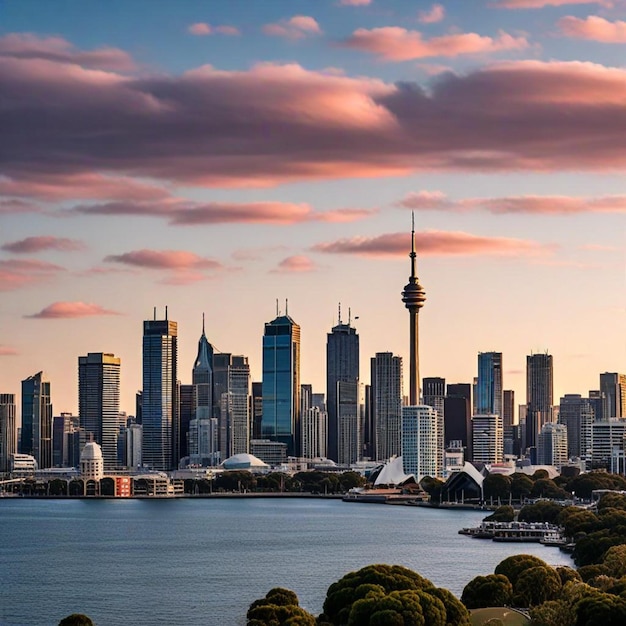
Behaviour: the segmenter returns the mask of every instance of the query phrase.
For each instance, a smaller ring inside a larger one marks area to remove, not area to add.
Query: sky
[[[553,355],[555,397],[599,388],[599,372],[626,370],[626,226],[626,2],[622,0],[441,0],[186,0],[179,2],[144,0],[0,0],[0,393],[20,393],[20,381],[43,369],[50,379],[55,414],[77,411],[77,356],[105,351],[121,357],[121,409],[134,414],[134,395],[141,386],[142,320],[167,315],[178,323],[179,379],[188,384],[205,313],[207,337],[218,351],[248,355],[253,380],[260,380],[263,325],[286,311],[302,328],[302,382],[324,393],[326,335],[342,314],[360,333],[362,381],[369,383],[369,358],[388,350],[405,358],[405,389],[408,393],[408,314],[400,298],[409,275],[411,212],[415,217],[418,276],[428,298],[420,314],[420,375],[444,377],[449,383],[472,382],[480,350],[503,352],[504,388],[515,390],[517,405],[525,402],[525,356],[546,351]]]

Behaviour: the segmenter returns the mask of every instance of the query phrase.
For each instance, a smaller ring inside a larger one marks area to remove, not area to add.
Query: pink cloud
[[[556,24],[565,36],[576,38],[596,41],[606,43],[626,43],[626,21],[616,21],[612,22],[598,16],[589,16],[585,19],[581,19],[571,16],[567,16],[560,19]]]
[[[373,0],[340,0],[339,4],[342,6],[366,6],[371,4]]]
[[[58,265],[33,259],[11,259],[9,260],[0,260],[0,291],[7,291],[16,289],[46,280],[58,273],[64,271],[64,268]]]
[[[169,196],[169,192],[161,185],[140,181],[126,176],[110,176],[92,172],[85,172],[71,175],[41,174],[26,174],[18,180],[0,177],[0,193],[8,196],[29,197],[49,201],[57,201],[67,199],[101,199],[152,200],[163,199]]]
[[[96,304],[77,301],[78,302],[56,302],[46,307],[39,312],[31,315],[24,316],[24,317],[34,319],[71,319],[87,317],[117,315],[121,315],[118,312],[106,309],[101,306]]]
[[[309,16],[298,15],[288,19],[282,20],[279,22],[264,25],[262,29],[266,35],[282,37],[290,39],[300,39],[312,35],[318,35],[322,33],[321,29],[318,23],[314,18]]]
[[[0,344],[0,356],[13,356],[18,355],[18,353],[16,349],[9,346],[3,345]]]
[[[377,211],[369,209],[339,209],[316,213],[307,203],[262,202],[244,203],[196,203],[179,200],[173,200],[160,203],[156,202],[117,202],[98,205],[81,205],[74,207],[71,211],[89,215],[129,215],[162,217],[167,218],[172,225],[192,225],[242,223],[288,225],[310,221],[337,222],[351,222],[366,218]]]
[[[533,241],[510,238],[478,236],[463,232],[427,231],[415,235],[418,256],[533,256],[547,253],[551,248]],[[354,237],[316,245],[311,249],[317,252],[344,254],[353,254],[372,257],[405,257],[411,246],[410,235],[406,233],[393,233],[372,237]]]
[[[104,262],[112,262],[150,269],[165,270],[186,270],[197,269],[195,270],[208,269],[213,270],[223,268],[219,262],[212,259],[201,257],[193,253],[187,251],[169,250],[162,251],[143,249],[118,255],[110,255],[104,258]]]
[[[281,260],[276,269],[272,270],[273,273],[297,273],[310,272],[317,269],[313,261],[309,257],[302,255],[294,255]]]
[[[440,4],[433,4],[430,10],[426,11],[420,11],[418,15],[418,21],[426,24],[435,23],[439,22],[443,20],[445,16],[445,8]]]
[[[75,64],[87,68],[121,71],[133,71],[136,66],[130,55],[124,51],[116,48],[105,47],[90,51],[82,51],[77,49],[68,41],[60,37],[44,37],[31,33],[10,33],[0,37],[0,56],[4,56],[28,60],[36,59],[45,60],[61,63]]]
[[[551,6],[579,5],[584,4],[597,4],[603,6],[611,7],[614,3],[610,0],[495,0],[491,5],[492,7],[510,9],[536,9]]]
[[[0,215],[18,214],[27,213],[36,213],[41,211],[41,208],[35,204],[17,199],[0,199]]]
[[[565,196],[538,196],[532,195],[489,198],[469,198],[456,201],[450,199],[439,191],[421,191],[417,193],[410,193],[397,204],[400,206],[417,210],[435,210],[460,212],[475,210],[481,210],[496,214],[569,215],[587,213],[626,213],[626,196],[577,197]]]
[[[34,236],[25,238],[25,239],[4,244],[0,249],[10,252],[20,254],[25,254],[35,253],[48,250],[65,251],[77,251],[86,249],[84,244],[78,240],[51,236]]]
[[[225,25],[221,25],[213,26],[205,22],[193,23],[188,28],[188,33],[199,36],[205,36],[215,34],[220,34],[230,36],[235,36],[240,35],[240,31],[236,27]]]
[[[487,53],[506,50],[521,50],[527,48],[529,44],[526,38],[513,36],[501,31],[496,38],[479,35],[475,33],[459,33],[424,39],[420,31],[411,31],[398,27],[383,27],[370,30],[364,29],[357,29],[342,45],[375,54],[389,61],[404,61],[414,59],[433,57],[453,57],[470,54]]]
[[[129,77],[79,68],[56,62],[0,57],[0,87],[5,115],[13,123],[2,131],[11,152],[0,154],[0,169],[13,183],[33,184],[39,178],[96,174],[138,181],[161,179],[180,184],[213,187],[263,187],[294,181],[406,175],[421,171],[622,171],[626,166],[626,128],[623,123],[623,103],[626,98],[626,70],[589,63],[524,61],[493,64],[462,75],[443,74],[427,90],[416,83],[388,83],[378,80],[309,71],[297,65],[260,64],[246,71],[219,71],[207,66],[176,76]]]

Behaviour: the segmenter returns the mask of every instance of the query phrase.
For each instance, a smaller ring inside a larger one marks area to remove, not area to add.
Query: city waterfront
[[[334,500],[277,499],[48,500],[0,499],[1,561],[3,565],[0,576],[0,626],[55,626],[62,617],[73,612],[85,612],[100,626],[119,626],[131,623],[137,626],[220,626],[244,624],[247,605],[276,585],[294,589],[305,609],[319,614],[328,586],[347,572],[371,563],[400,564],[411,568],[459,596],[466,583],[477,575],[492,573],[496,564],[510,554],[532,553],[553,565],[572,563],[568,556],[556,549],[534,544],[498,544],[458,535],[459,528],[477,525],[486,513],[482,511],[457,511],[411,507],[348,504]]]

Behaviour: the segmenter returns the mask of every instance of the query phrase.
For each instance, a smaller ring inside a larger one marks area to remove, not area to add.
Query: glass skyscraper
[[[339,423],[339,404],[338,383],[351,383],[353,386],[355,421],[358,415],[357,391],[356,386],[359,379],[359,337],[355,328],[351,326],[350,321],[346,324],[342,323],[340,314],[338,322],[327,335],[326,365],[327,371],[327,402],[328,424],[328,457],[335,461],[339,461],[339,448],[338,441],[346,436],[340,432]],[[348,387],[344,386],[343,393],[347,391]]]
[[[143,329],[143,376],[142,409],[143,440],[142,459],[144,464],[156,470],[169,470],[176,467],[178,461],[179,439],[179,414],[177,398],[177,323],[167,319],[166,311],[166,320],[144,320]]]
[[[371,409],[373,413],[373,421],[375,433],[375,460],[386,461],[393,456],[398,456],[402,453],[401,449],[402,427],[401,417],[402,413],[402,357],[394,355],[390,352],[382,352],[377,354],[371,360]]]
[[[539,434],[544,424],[552,421],[553,389],[553,356],[545,353],[527,355],[527,401],[526,424],[526,447],[536,449]],[[531,450],[531,459],[533,454]]]
[[[20,453],[32,455],[37,462],[40,469],[52,467],[52,434],[53,412],[50,394],[50,383],[46,378],[42,371],[22,381],[22,424]]]
[[[287,444],[287,454],[297,456],[300,452],[299,438],[300,430],[300,328],[289,315],[283,315],[266,324],[263,339],[263,366],[262,395],[263,409],[261,430],[262,438]]]
[[[120,359],[112,354],[98,353],[89,353],[78,358],[78,379],[79,385],[78,402],[80,426],[83,430],[87,440],[94,440],[101,446],[105,469],[113,469],[117,464],[117,443],[120,422],[119,417],[120,387]]]
[[[476,414],[495,414],[502,417],[503,389],[502,366],[502,352],[482,352],[478,354],[478,375],[476,395]]]

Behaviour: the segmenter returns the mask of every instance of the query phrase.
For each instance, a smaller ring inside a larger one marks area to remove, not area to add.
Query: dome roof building
[[[80,458],[80,466],[81,474],[85,480],[90,480],[91,479],[99,481],[104,475],[104,462],[101,447],[94,441],[86,443],[82,451]]]
[[[269,465],[268,465],[255,456],[247,453],[240,453],[234,455],[223,461],[221,467],[226,470],[235,470],[264,471],[269,469]]]

